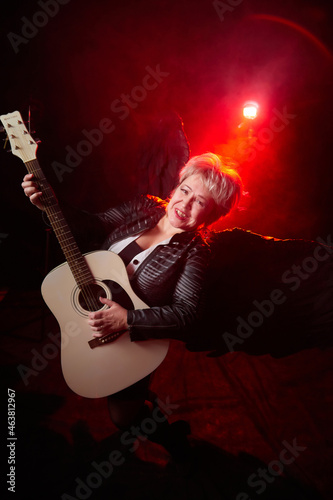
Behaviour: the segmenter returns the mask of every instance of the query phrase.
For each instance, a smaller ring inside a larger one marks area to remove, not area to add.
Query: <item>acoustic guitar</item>
[[[115,301],[127,309],[143,309],[148,307],[131,289],[125,266],[119,256],[110,251],[97,251],[86,254],[81,253],[61,210],[55,196],[42,171],[36,158],[37,144],[30,135],[19,112],[15,112],[0,116],[1,121],[8,135],[13,154],[23,161],[29,173],[32,173],[42,193],[42,200],[47,215],[67,261],[50,272],[44,279],[41,289],[43,299],[59,323],[61,334],[61,365],[64,378],[69,387],[77,394],[89,398],[98,398],[113,394],[131,385],[154,371],[164,359],[168,350],[169,340],[150,340],[139,342],[131,342],[128,332],[124,332],[116,341],[112,342],[112,334],[98,339],[92,337],[92,332],[87,321],[89,312],[108,308],[99,301],[100,295]]]

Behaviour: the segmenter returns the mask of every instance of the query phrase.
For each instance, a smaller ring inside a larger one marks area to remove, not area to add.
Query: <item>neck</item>
[[[156,228],[157,230],[165,235],[165,239],[173,236],[174,234],[184,232],[182,231],[184,230],[173,227],[170,223],[167,214],[165,214],[160,220],[157,225]]]

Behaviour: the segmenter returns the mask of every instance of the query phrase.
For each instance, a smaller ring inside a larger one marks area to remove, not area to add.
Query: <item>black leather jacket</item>
[[[202,309],[204,281],[209,260],[209,248],[199,233],[195,232],[185,232],[174,235],[168,244],[157,246],[136,270],[131,280],[133,291],[151,308],[147,309],[128,311],[128,321],[131,339],[135,341],[156,338],[172,338],[187,341],[190,330],[189,326],[198,320]],[[165,213],[166,203],[158,198],[150,196],[140,196],[131,202],[127,202],[117,207],[97,215],[99,225],[103,226],[103,232],[108,235],[101,248],[108,249],[111,244],[122,239],[127,236],[138,234],[144,230],[155,226],[160,219]]]

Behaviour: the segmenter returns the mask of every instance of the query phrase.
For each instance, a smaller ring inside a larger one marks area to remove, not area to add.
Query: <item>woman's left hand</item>
[[[100,302],[108,306],[108,309],[98,311],[89,313],[89,318],[88,322],[93,332],[93,337],[99,338],[112,333],[117,332],[123,331],[128,329],[127,318],[127,310],[125,309],[117,303],[106,298],[100,297]]]

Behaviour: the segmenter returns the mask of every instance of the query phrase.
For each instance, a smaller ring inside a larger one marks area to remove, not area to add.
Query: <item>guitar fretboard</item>
[[[51,225],[62,249],[75,280],[79,287],[83,289],[89,285],[94,283],[94,279],[90,270],[83,256],[80,251],[62,212],[53,191],[45,177],[41,169],[37,160],[32,160],[25,163],[28,172],[33,174],[37,182],[42,193],[41,200],[44,204],[45,210]]]
[[[29,173],[33,174],[36,181],[42,193],[41,200],[44,205],[46,213],[68,263],[69,267],[76,282],[81,291],[83,298],[88,310],[96,310],[102,307],[93,289],[96,289],[95,281],[86,260],[79,249],[69,227],[59,206],[56,198],[42,171],[36,158],[37,145],[30,135],[19,112],[15,111],[6,115],[1,115],[0,119],[3,124],[8,136],[12,149],[12,153],[23,161]]]

